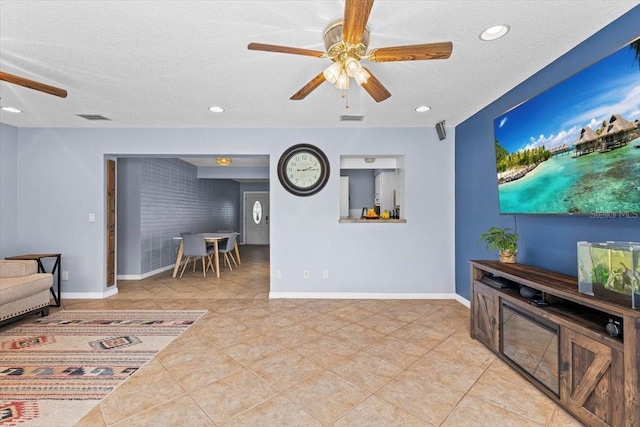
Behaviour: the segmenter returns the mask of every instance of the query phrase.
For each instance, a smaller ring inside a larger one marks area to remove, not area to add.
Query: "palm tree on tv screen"
[[[640,69],[640,38],[639,38],[630,44],[630,48],[635,52],[635,60],[638,64],[638,65]]]

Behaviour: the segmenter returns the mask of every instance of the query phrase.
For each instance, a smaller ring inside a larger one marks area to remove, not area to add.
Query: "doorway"
[[[117,172],[117,221],[116,280],[140,280],[173,269],[179,244],[174,238],[182,232],[214,232],[218,230],[232,230],[240,232],[240,243],[246,243],[245,210],[250,208],[246,205],[245,191],[263,194],[256,210],[260,215],[260,227],[252,229],[249,237],[255,245],[266,246],[267,254],[270,239],[269,222],[269,188],[268,180],[258,182],[257,177],[247,183],[245,178],[234,179],[234,169],[219,170],[218,176],[197,177],[198,166],[179,158],[168,156],[133,155],[118,157]],[[156,173],[171,179],[155,179]],[[252,199],[251,212],[256,201]],[[142,200],[154,200],[152,204]],[[199,157],[203,161],[209,158]],[[154,214],[162,211],[162,215]]]
[[[268,245],[269,243],[269,192],[255,191],[244,193],[244,244]]]

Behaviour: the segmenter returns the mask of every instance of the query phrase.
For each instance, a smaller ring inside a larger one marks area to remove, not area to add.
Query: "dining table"
[[[204,236],[206,243],[213,243],[214,251],[214,260],[216,276],[220,278],[219,254],[218,243],[219,241],[228,239],[235,232],[215,232],[211,233],[199,233],[196,235]],[[172,277],[176,277],[183,256],[184,248],[182,237],[174,237],[173,240],[180,240],[178,251]],[[238,264],[241,264],[241,261],[239,252],[237,238],[236,240],[234,249]]]

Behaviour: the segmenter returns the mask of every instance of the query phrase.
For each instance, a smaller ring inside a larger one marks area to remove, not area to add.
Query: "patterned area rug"
[[[71,426],[108,394],[127,379],[203,315],[207,311],[64,311],[0,330],[0,427],[17,426]]]

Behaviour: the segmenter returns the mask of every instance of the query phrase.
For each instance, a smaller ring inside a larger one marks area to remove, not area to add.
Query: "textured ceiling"
[[[348,110],[337,89],[326,82],[300,102],[288,98],[331,63],[327,59],[246,50],[251,41],[323,50],[322,33],[327,23],[343,15],[344,1],[0,1],[0,70],[67,89],[69,95],[65,100],[4,82],[0,82],[0,105],[22,108],[23,114],[0,112],[0,122],[19,127],[407,127],[432,126],[441,119],[455,126],[635,6],[640,1],[513,1],[435,1],[376,0],[370,16],[371,48],[452,40],[454,48],[450,60],[441,60],[366,64],[393,95],[387,100],[377,104],[357,85],[348,92]],[[501,23],[511,25],[511,33],[496,42],[482,42],[478,36],[483,29]],[[363,122],[339,122],[339,115],[365,115]],[[100,114],[111,121],[87,121],[76,114]],[[227,110],[221,114],[210,113],[207,107],[218,104]],[[413,109],[421,104],[433,107],[429,113],[416,113]]]

